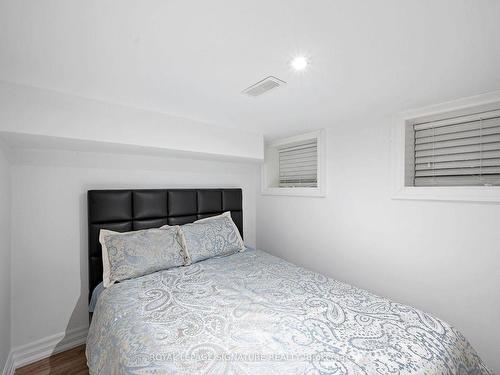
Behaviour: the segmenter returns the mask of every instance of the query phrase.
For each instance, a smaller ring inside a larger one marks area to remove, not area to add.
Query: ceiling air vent
[[[287,83],[286,82],[275,77],[269,76],[242,91],[245,94],[252,97],[256,97],[261,95],[269,91],[279,87]]]

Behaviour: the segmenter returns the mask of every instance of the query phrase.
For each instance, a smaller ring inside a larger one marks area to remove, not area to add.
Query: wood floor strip
[[[89,373],[86,363],[85,350],[85,345],[82,345],[70,350],[63,352],[57,354],[20,368],[15,370],[15,375],[84,375],[88,375]]]

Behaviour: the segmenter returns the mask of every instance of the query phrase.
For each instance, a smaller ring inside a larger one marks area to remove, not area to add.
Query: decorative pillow
[[[166,226],[159,229],[149,229],[122,233],[106,230],[100,230],[99,240],[102,246],[103,270],[103,283],[104,287],[109,287],[117,281],[138,277],[158,271],[184,265],[185,261],[185,253],[182,244],[182,238],[178,226]]]
[[[230,212],[225,212],[224,214],[199,220],[193,223],[182,225],[181,230],[184,248],[187,256],[187,264],[195,263],[202,260],[218,256],[227,255],[244,250],[244,244],[240,234],[230,215]]]

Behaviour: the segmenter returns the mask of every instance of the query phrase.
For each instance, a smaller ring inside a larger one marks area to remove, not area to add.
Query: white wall
[[[0,81],[0,131],[34,135],[57,137],[85,141],[93,141],[177,151],[258,160],[263,160],[263,135],[225,128],[163,113],[148,111],[111,103],[88,99],[47,90],[8,83]]]
[[[3,369],[10,350],[11,330],[10,318],[11,316],[11,273],[10,230],[10,210],[11,206],[10,195],[10,168],[9,161],[7,157],[7,149],[4,145],[0,143],[0,260],[0,353],[0,369]]]
[[[86,191],[90,189],[125,188],[206,187],[243,187],[244,228],[245,242],[250,245],[255,245],[256,237],[256,197],[258,165],[249,163],[167,158],[135,155],[116,155],[99,153],[43,150],[19,151],[14,150],[12,169],[12,342],[14,348],[54,334],[84,326],[88,323],[87,304],[87,262]]]
[[[258,247],[302,265],[390,298],[425,310],[453,324],[469,339],[483,359],[496,373],[500,373],[500,327],[497,323],[500,315],[500,205],[490,204],[425,201],[391,201],[390,150],[390,118],[370,119],[360,124],[347,124],[328,131],[327,141],[328,165],[328,194],[326,198],[285,197],[281,196],[258,196],[257,215]]]

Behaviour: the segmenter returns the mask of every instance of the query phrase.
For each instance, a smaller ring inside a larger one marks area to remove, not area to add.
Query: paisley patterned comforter
[[[340,375],[377,374],[491,374],[464,337],[446,323],[421,311],[377,296],[365,291],[296,266],[258,250],[254,250],[155,273],[114,285],[103,292],[97,304],[87,341],[87,357],[91,374],[334,374]]]

